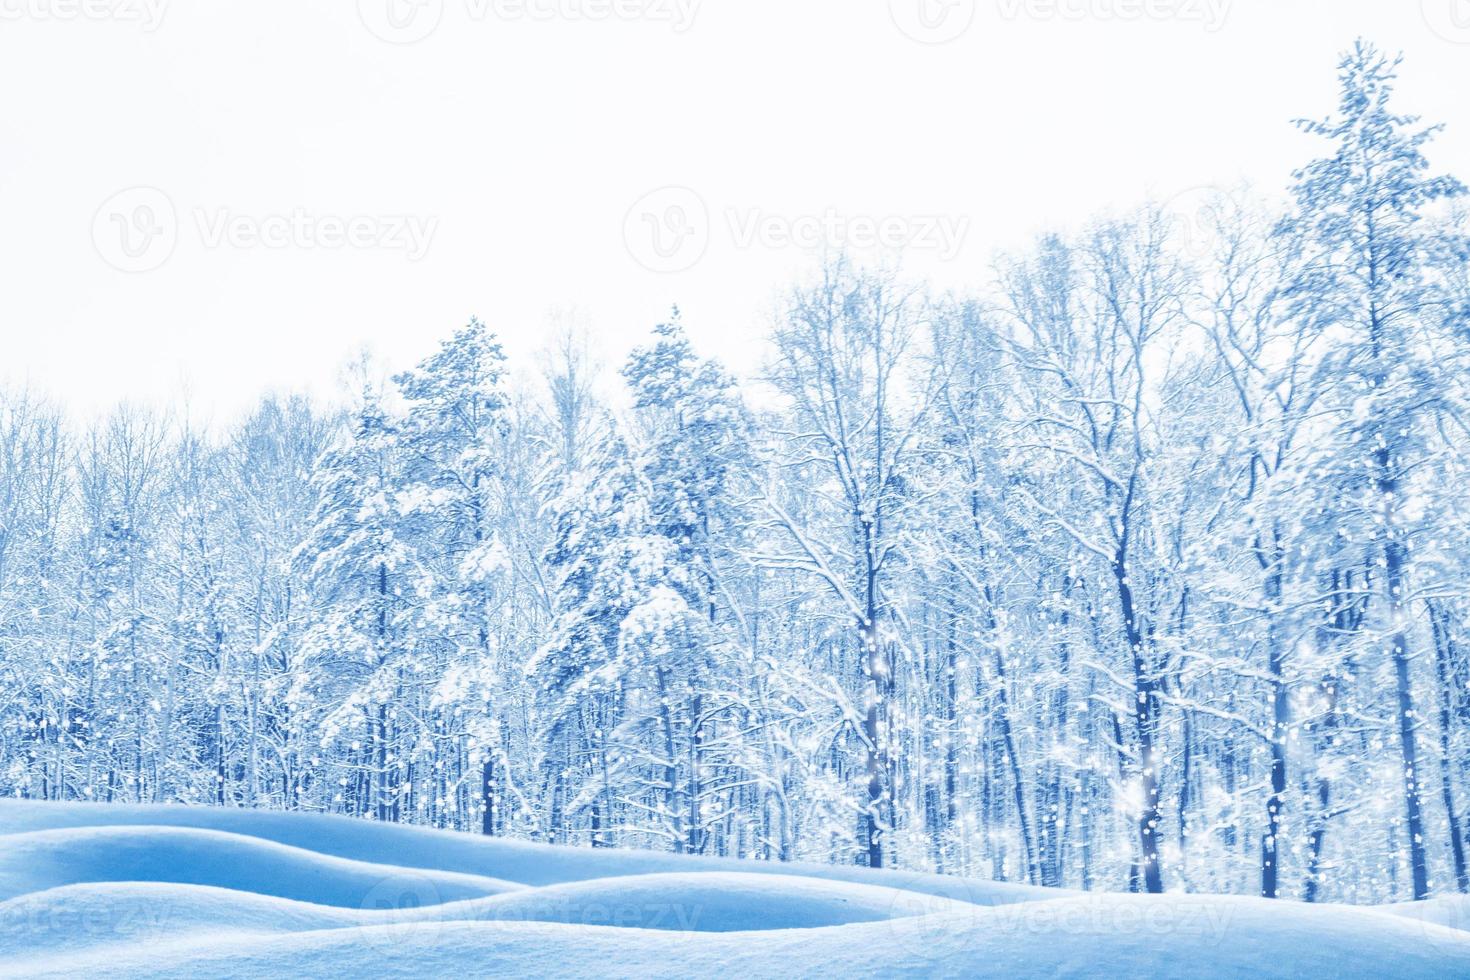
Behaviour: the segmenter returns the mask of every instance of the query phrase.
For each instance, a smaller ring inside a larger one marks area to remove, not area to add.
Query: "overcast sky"
[[[767,312],[779,287],[812,265],[813,245],[907,244],[906,268],[945,287],[984,283],[990,254],[1101,210],[1172,198],[1244,179],[1274,193],[1314,148],[1289,122],[1333,108],[1336,54],[1359,33],[1406,54],[1400,105],[1451,126],[1431,150],[1438,168],[1470,175],[1470,0],[679,0],[0,0],[0,378],[44,392],[86,416],[123,399],[158,404],[188,396],[194,411],[227,421],[268,388],[333,392],[343,363],[364,342],[394,368],[413,363],[473,313],[502,334],[513,357],[529,359],[562,309],[575,309],[615,361],[677,302],[698,344],[744,372],[758,367]]]

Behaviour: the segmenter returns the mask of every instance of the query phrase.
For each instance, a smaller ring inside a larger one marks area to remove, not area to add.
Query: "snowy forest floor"
[[[465,976],[1029,976],[1470,977],[1470,899],[1459,896],[1375,909],[1220,896],[1085,894],[911,872],[718,860],[645,852],[568,848],[322,816],[207,808],[0,801],[0,976],[218,977]]]

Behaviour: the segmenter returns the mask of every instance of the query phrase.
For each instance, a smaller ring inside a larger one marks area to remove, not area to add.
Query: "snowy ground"
[[[333,818],[213,809],[0,802],[0,976],[378,976],[797,975],[1401,977],[1470,976],[1470,904],[1458,897],[1376,910],[1223,897],[1088,895],[912,873],[694,859],[663,854],[559,848]]]

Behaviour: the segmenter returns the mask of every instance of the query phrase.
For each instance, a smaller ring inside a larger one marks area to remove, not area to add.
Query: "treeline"
[[[0,405],[0,793],[55,800],[170,801],[324,811],[572,844],[913,867],[1078,888],[1196,889],[1364,902],[1470,888],[1464,852],[1470,769],[1470,429],[1470,250],[1451,203],[1465,188],[1431,170],[1422,152],[1433,132],[1390,105],[1394,63],[1362,44],[1343,58],[1338,112],[1304,126],[1326,149],[1292,178],[1293,202],[1281,211],[1223,194],[1201,213],[1209,248],[1154,208],[998,260],[989,286],[974,296],[936,297],[896,276],[835,261],[792,290],[771,334],[770,371],[748,387],[693,350],[676,315],[621,367],[627,399],[601,399],[594,366],[573,341],[512,381],[495,336],[476,320],[385,390],[370,384],[341,412],[272,397],[222,437],[128,409],[81,431],[47,405],[13,394]]]

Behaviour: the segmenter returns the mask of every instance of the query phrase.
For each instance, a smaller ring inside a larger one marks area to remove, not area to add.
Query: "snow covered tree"
[[[890,705],[894,689],[895,650],[904,640],[886,625],[894,613],[887,591],[919,443],[918,435],[933,398],[933,380],[912,357],[923,312],[921,299],[887,275],[856,272],[844,258],[826,265],[816,283],[796,291],[775,337],[778,355],[770,380],[795,405],[791,443],[794,463],[816,463],[828,472],[810,491],[822,498],[832,523],[826,528],[804,527],[769,493],[764,503],[773,526],[783,533],[788,551],[765,557],[767,565],[802,570],[819,578],[852,628],[851,637],[859,653],[861,726],[858,731],[865,759],[866,797],[861,813],[861,847],[869,867],[883,867],[886,836],[894,832]]]
[[[404,521],[398,494],[403,462],[397,427],[386,415],[377,392],[366,386],[350,431],[324,457],[315,476],[317,499],[308,536],[296,550],[313,593],[312,623],[302,639],[303,659],[296,697],[311,697],[323,712],[322,749],[345,749],[336,762],[338,787],[332,803],[347,812],[396,821],[401,816],[400,773],[391,745],[415,637],[406,633],[418,579],[413,550],[403,534]]]
[[[441,640],[418,651],[423,677],[445,679],[438,696],[469,736],[469,752],[478,758],[482,833],[495,833],[500,808],[499,787],[504,781],[504,752],[494,702],[506,664],[495,616],[507,590],[502,580],[509,562],[497,530],[500,508],[497,457],[505,432],[504,353],[482,322],[473,319],[415,369],[394,378],[408,407],[400,432],[405,466],[397,499],[416,573],[412,631]],[[436,775],[446,768],[447,730],[420,732],[430,740],[429,758],[420,760]]]
[[[669,784],[676,845],[691,854],[704,851],[711,814],[706,806],[718,785],[705,760],[734,704],[729,697],[737,678],[732,646],[720,635],[735,562],[734,552],[746,518],[735,500],[735,485],[748,478],[750,423],[737,396],[735,381],[715,363],[697,359],[675,309],[671,320],[655,328],[656,343],[633,353],[622,372],[632,392],[641,435],[638,465],[648,497],[649,534],[657,538],[646,554],[657,552],[663,567],[652,570],[648,596],[632,613],[623,646],[640,647],[658,694],[664,782]],[[672,704],[675,684],[682,690],[681,704]]]
[[[244,770],[242,804],[297,808],[310,800],[318,736],[314,704],[302,703],[303,637],[312,609],[302,560],[293,561],[294,548],[306,537],[316,502],[313,474],[336,431],[337,418],[314,410],[306,398],[265,398],[231,436],[223,452],[221,491],[229,502],[229,589],[236,603],[239,656],[235,680],[245,744],[238,750]]]
[[[1185,274],[1169,249],[1166,224],[1157,212],[1146,212],[1135,222],[1108,222],[1095,228],[1075,252],[1058,239],[1046,240],[1032,262],[1012,268],[1009,277],[1010,352],[1021,385],[1017,449],[1035,457],[1037,475],[1053,472],[1072,500],[1057,499],[1046,485],[1019,485],[1017,493],[1043,527],[1063,532],[1071,543],[1058,562],[1087,564],[1089,590],[1104,590],[1113,608],[1109,620],[1117,635],[1105,656],[1121,662],[1127,682],[1110,695],[1117,717],[1128,719],[1132,735],[1128,807],[1136,814],[1139,885],[1152,894],[1163,891],[1162,836],[1163,709],[1169,683],[1164,635],[1171,581],[1155,572],[1166,544],[1161,520],[1170,490],[1165,468],[1170,457],[1161,420],[1179,408],[1187,394],[1173,385],[1173,366],[1166,352],[1176,344],[1184,320]]]
[[[606,736],[621,718],[623,693],[618,663],[622,625],[636,602],[633,560],[646,540],[646,518],[627,444],[615,439],[594,456],[586,473],[572,480],[552,506],[557,526],[546,558],[554,616],[548,637],[524,668],[537,689],[537,714],[543,754],[537,769],[546,779],[544,831],[551,840],[565,840],[575,810],[587,809],[591,841],[600,844],[610,842],[606,829],[618,807],[611,783],[614,760]]]
[[[1458,181],[1434,175],[1424,156],[1434,131],[1392,108],[1395,62],[1360,44],[1343,59],[1339,111],[1303,127],[1330,148],[1296,176],[1289,208],[1239,193],[1207,204],[1183,243],[1157,207],[1095,221],[996,262],[994,279],[936,300],[892,273],[832,260],[791,291],[773,325],[767,376],[740,380],[697,353],[676,312],[617,371],[603,370],[580,331],[556,330],[534,370],[511,364],[479,320],[451,332],[387,390],[367,383],[347,408],[269,396],[241,420],[213,425],[125,408],[87,426],[23,393],[0,393],[0,793],[32,798],[186,802],[320,811],[570,844],[909,867],[1071,888],[1236,892],[1362,903],[1470,888],[1470,531],[1460,490],[1470,478],[1470,243]]]
[[[1359,543],[1373,543],[1383,603],[1381,625],[1396,692],[1395,725],[1402,754],[1405,825],[1414,898],[1428,897],[1429,877],[1423,810],[1423,768],[1416,739],[1420,721],[1413,685],[1415,597],[1412,588],[1418,488],[1413,480],[1427,449],[1423,431],[1442,392],[1454,387],[1437,357],[1441,349],[1423,270],[1434,256],[1434,238],[1423,222],[1425,209],[1436,201],[1464,194],[1464,186],[1450,177],[1432,175],[1423,148],[1439,127],[1419,127],[1417,118],[1397,113],[1390,107],[1397,63],[1360,40],[1340,64],[1341,97],[1336,118],[1301,123],[1306,132],[1332,142],[1332,154],[1299,170],[1294,188],[1297,206],[1288,226],[1307,238],[1306,255],[1294,289],[1299,317],[1337,335],[1334,354],[1324,360],[1323,369],[1331,374],[1338,424],[1334,470],[1347,491],[1339,519]]]

